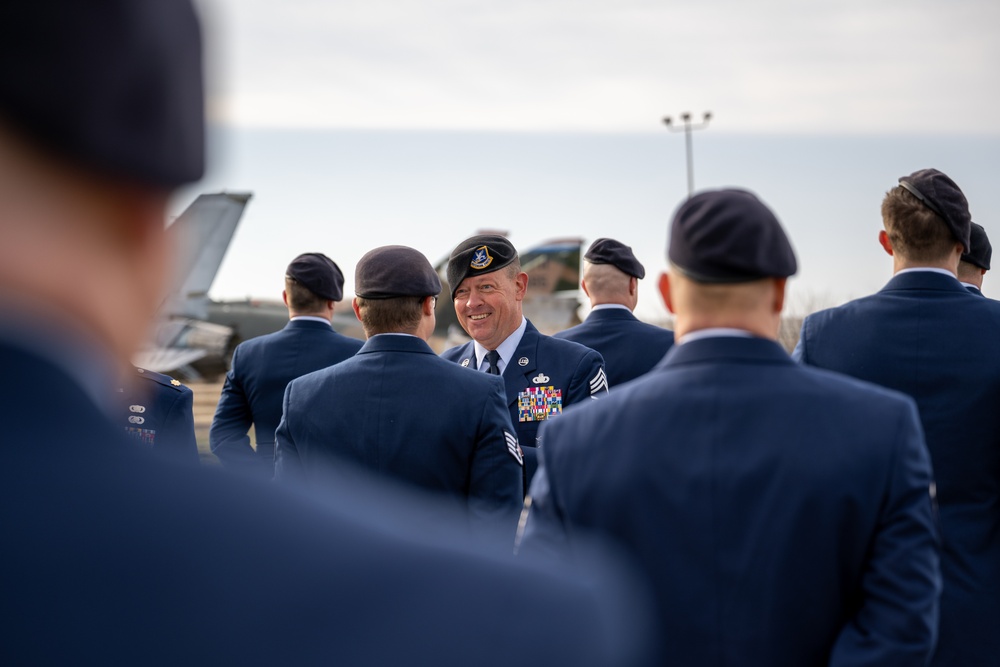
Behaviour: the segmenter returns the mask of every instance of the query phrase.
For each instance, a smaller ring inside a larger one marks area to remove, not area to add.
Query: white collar
[[[679,338],[675,343],[679,345],[698,340],[717,337],[729,337],[752,338],[756,335],[744,329],[723,327],[714,327],[693,331],[688,333]]]
[[[524,334],[527,324],[527,320],[522,315],[522,320],[520,326],[505,339],[496,349],[501,358],[499,366],[502,374],[508,362],[513,356]],[[483,360],[489,351],[482,345],[478,341],[474,341],[474,349],[476,357],[476,368],[478,369],[482,366]]]
[[[332,322],[324,318],[316,316],[296,316],[291,318],[290,317],[290,321],[314,321],[324,323],[332,327]]]
[[[901,275],[906,273],[925,272],[933,272],[948,276],[957,280],[956,274],[945,269],[934,267],[911,267],[913,268],[908,268],[897,271],[895,275]]]
[[[591,312],[599,310],[622,309],[631,312],[631,310],[626,306],[622,304],[617,304],[610,303],[606,304],[601,304],[595,305],[591,308]]]

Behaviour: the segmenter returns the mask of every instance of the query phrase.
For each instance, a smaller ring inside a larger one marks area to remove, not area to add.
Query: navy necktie
[[[495,350],[488,352],[485,358],[489,363],[489,368],[487,372],[492,375],[500,375],[500,370],[498,365],[500,358],[499,352]]]

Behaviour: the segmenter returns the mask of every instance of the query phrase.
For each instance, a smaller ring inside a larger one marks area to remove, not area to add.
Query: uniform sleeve
[[[285,482],[289,481],[296,482],[302,481],[303,475],[303,468],[288,419],[290,412],[289,407],[292,403],[292,395],[296,382],[294,379],[286,388],[283,400],[282,416],[275,433],[275,456],[274,479]]]
[[[472,461],[469,494],[469,508],[475,517],[509,521],[511,533],[508,533],[508,546],[523,500],[523,454],[517,440],[505,401],[505,386],[501,378],[490,378],[494,386],[485,398]]]
[[[259,465],[248,434],[253,422],[252,412],[238,372],[240,348],[236,348],[230,370],[227,375],[220,399],[210,428],[209,439],[211,451],[227,467],[250,469]]]
[[[926,665],[936,644],[938,617],[938,602],[942,584],[939,566],[939,538],[935,516],[931,464],[915,405],[909,400],[906,410],[898,420],[896,454],[890,465],[887,495],[878,531],[874,538],[871,559],[863,575],[861,604],[857,613],[842,631],[835,644],[829,664],[833,667],[851,665]]]
[[[805,341],[808,320],[807,316],[803,321],[800,330],[799,338],[791,355],[792,359],[797,362],[803,364],[807,364]]]
[[[564,406],[607,395],[608,391],[608,382],[605,372],[604,359],[598,352],[588,349],[586,354],[582,358],[571,379],[568,391],[568,396],[564,397]]]
[[[569,536],[563,512],[559,509],[557,499],[552,487],[550,472],[546,463],[546,449],[539,448],[538,453],[538,469],[532,480],[529,492],[525,500],[515,542],[515,552],[519,555],[552,557],[559,560],[569,552]],[[558,435],[553,433],[552,424],[544,424],[542,431],[550,446],[554,439],[558,448]]]
[[[199,460],[198,448],[195,433],[193,413],[193,392],[187,387],[181,387],[165,416],[162,438],[157,438],[157,445],[161,444],[167,449],[163,453],[173,459],[187,463],[197,464]]]

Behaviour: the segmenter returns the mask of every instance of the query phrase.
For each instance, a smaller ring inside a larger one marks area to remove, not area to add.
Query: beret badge
[[[470,264],[471,268],[481,270],[486,268],[493,262],[493,258],[489,253],[489,249],[485,244],[476,248],[473,254]]]

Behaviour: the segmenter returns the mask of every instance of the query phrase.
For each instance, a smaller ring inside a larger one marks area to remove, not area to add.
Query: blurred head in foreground
[[[163,294],[170,259],[164,236],[165,209],[173,189],[201,178],[204,168],[204,130],[200,28],[192,6],[187,0],[106,0],[96,12],[93,3],[41,0],[29,3],[4,3],[0,8],[0,58],[11,66],[0,68],[0,239],[0,308],[21,318],[58,318],[98,342],[124,364],[142,341]]]

